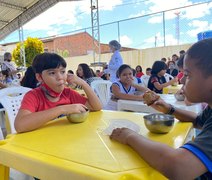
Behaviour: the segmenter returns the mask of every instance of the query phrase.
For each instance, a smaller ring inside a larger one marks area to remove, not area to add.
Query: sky
[[[158,46],[169,45],[192,43],[197,41],[197,33],[212,30],[212,2],[192,7],[169,11],[168,10],[180,7],[189,6],[196,3],[209,2],[204,0],[126,0],[99,0],[99,13],[100,35],[100,43],[108,43],[109,41],[114,39],[119,40],[122,46],[137,48],[139,49]],[[23,26],[25,40],[28,36],[42,38],[52,36],[56,36],[81,32],[85,31],[91,34],[91,26],[91,19],[90,0],[81,0],[83,1],[60,2],[32,20]],[[0,42],[0,44],[18,41],[18,31],[15,31]],[[164,13],[164,24],[163,21],[163,14],[160,13],[149,16],[145,15],[164,11],[167,11]],[[112,23],[103,27],[102,24]],[[131,20],[123,21],[121,20],[131,18]],[[164,31],[165,33],[165,43],[164,40]],[[145,16],[137,19],[140,16]],[[163,28],[165,25],[165,32]],[[118,23],[115,21],[121,21]],[[119,28],[119,34],[118,31],[118,26]]]

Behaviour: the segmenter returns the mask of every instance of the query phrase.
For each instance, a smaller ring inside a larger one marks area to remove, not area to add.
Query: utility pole
[[[180,32],[179,21],[180,15],[180,11],[178,11],[174,13],[176,15],[175,22],[176,26],[175,29],[176,27],[175,31],[176,35],[177,45],[179,45],[180,36]]]
[[[99,17],[98,4],[98,0],[91,0],[91,15],[92,29],[93,45],[93,56],[94,64],[96,63],[100,64],[101,60],[100,61],[101,52],[100,43],[100,39],[99,22]]]

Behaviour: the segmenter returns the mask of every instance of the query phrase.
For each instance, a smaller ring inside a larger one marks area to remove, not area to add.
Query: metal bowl
[[[142,118],[144,118],[145,125],[148,130],[153,133],[168,133],[172,128],[174,124],[174,116],[165,114],[157,113],[153,113],[155,114],[146,115]]]
[[[87,118],[89,114],[89,110],[85,111],[87,112],[80,113],[72,114],[67,115],[67,118],[69,122],[74,123],[79,123],[84,122]]]
[[[185,97],[183,94],[175,93],[177,94],[174,94],[175,97],[177,101],[184,101]]]

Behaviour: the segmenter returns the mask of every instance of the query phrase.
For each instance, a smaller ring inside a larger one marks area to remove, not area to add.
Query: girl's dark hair
[[[155,61],[152,67],[151,74],[155,74],[156,75],[162,70],[166,70],[167,68],[167,66],[165,62],[161,61]]]
[[[75,73],[71,70],[68,70],[68,73],[73,74]]]
[[[80,77],[82,78],[86,78],[85,79],[92,77],[94,77],[92,72],[91,71],[90,67],[85,63],[80,63],[82,64],[77,65],[81,67],[83,71],[84,77]],[[80,76],[78,74],[77,72],[77,76]]]
[[[29,67],[28,67],[23,78],[21,82],[21,86],[26,87],[32,88],[36,88],[37,86],[38,81],[37,80],[34,72],[32,66],[31,66]]]
[[[128,65],[126,64],[124,64],[120,66],[116,73],[117,77],[119,78],[121,74],[124,70],[128,68],[132,70],[132,68]],[[132,71],[132,72],[133,72],[134,71]]]
[[[142,67],[139,65],[137,65],[135,69],[137,73],[137,68],[140,68],[140,72],[142,72]]]
[[[66,68],[67,65],[65,61],[62,57],[57,54],[53,53],[44,53],[37,55],[34,59],[32,65],[33,69],[35,73],[41,73],[45,70],[49,69],[53,69],[57,68],[61,66],[65,68]]]
[[[201,41],[199,41],[191,46],[186,53],[186,54],[189,58],[191,60],[195,62],[197,67],[201,70],[204,76],[207,77],[212,75],[212,38],[208,38],[210,39],[205,39]]]

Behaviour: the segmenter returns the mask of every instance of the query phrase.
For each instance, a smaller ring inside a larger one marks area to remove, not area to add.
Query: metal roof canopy
[[[63,1],[80,1],[78,0],[23,0],[19,1],[15,0],[0,0],[0,40],[4,39],[7,36],[14,31],[18,29],[25,24],[35,17],[39,15],[43,12],[57,3]]]

